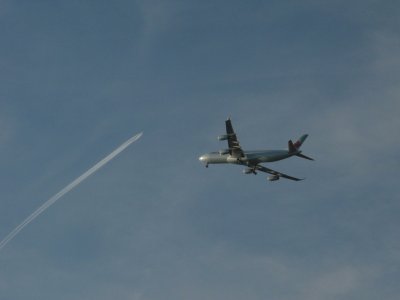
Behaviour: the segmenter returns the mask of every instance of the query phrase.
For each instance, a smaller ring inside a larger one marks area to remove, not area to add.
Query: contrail
[[[131,144],[137,140],[141,137],[143,133],[137,134],[129,139],[108,155],[88,170],[65,187],[60,191],[45,202],[19,225],[8,234],[0,243],[0,250],[17,235],[20,231],[54,203],[67,193],[73,189],[98,170],[114,158],[123,151]]]

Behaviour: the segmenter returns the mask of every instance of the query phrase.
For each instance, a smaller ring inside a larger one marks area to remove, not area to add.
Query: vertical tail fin
[[[301,136],[293,145],[297,150],[299,150],[301,146],[304,142],[308,136],[308,134],[305,134]]]
[[[303,135],[294,143],[290,140],[289,139],[288,145],[288,149],[290,154],[293,154],[299,157],[309,160],[314,160],[314,159],[309,157],[302,154],[301,155],[301,151],[299,150],[301,146],[308,136],[306,133],[305,135]]]
[[[289,139],[288,144],[288,149],[289,153],[293,153],[298,152],[297,148],[295,147],[291,139],[290,141]]]

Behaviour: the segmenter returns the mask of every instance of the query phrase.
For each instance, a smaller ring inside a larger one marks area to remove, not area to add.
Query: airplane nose
[[[199,157],[199,159],[201,162],[205,161],[205,156],[203,155]]]

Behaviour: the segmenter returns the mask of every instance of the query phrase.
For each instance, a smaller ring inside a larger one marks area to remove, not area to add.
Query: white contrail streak
[[[130,138],[111,153],[96,164],[91,168],[81,175],[44,203],[28,217],[19,225],[8,234],[0,243],[0,250],[17,235],[20,231],[54,203],[67,193],[73,189],[98,170],[114,158],[123,151],[131,144],[137,140],[141,137],[143,133],[142,132]]]

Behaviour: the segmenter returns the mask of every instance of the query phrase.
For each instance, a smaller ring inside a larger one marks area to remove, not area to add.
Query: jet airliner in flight
[[[312,160],[313,159],[303,154],[300,148],[308,136],[307,134],[303,135],[294,143],[290,139],[288,142],[288,149],[282,150],[269,150],[247,151],[243,151],[240,145],[232,126],[231,120],[229,119],[225,121],[226,125],[226,134],[218,136],[219,141],[227,140],[228,144],[228,149],[221,150],[218,152],[213,152],[205,154],[199,157],[199,160],[204,163],[207,168],[209,164],[228,164],[226,163],[242,165],[247,167],[242,171],[246,174],[257,174],[257,170],[263,172],[270,174],[268,178],[269,181],[274,181],[278,180],[282,177],[290,180],[299,181],[303,179],[290,176],[285,174],[260,165],[262,163],[279,161],[293,156],[297,156],[305,159]]]

